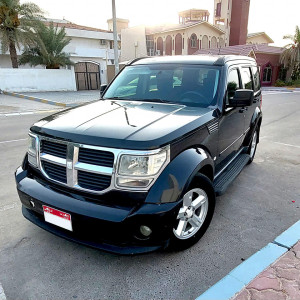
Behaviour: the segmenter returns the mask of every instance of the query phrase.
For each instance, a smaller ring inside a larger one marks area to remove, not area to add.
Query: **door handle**
[[[240,109],[239,112],[242,113],[243,113],[249,109],[246,107],[244,107]]]

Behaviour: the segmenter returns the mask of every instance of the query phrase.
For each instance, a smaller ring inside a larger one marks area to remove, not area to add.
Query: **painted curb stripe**
[[[300,241],[300,220],[297,222],[288,229],[285,231],[274,240],[274,242],[285,246],[285,247],[290,248],[298,242],[299,239]]]
[[[31,96],[27,96],[22,94],[10,92],[3,91],[4,94],[20,98],[34,101],[44,103],[46,104],[59,106],[64,107],[74,107],[84,103],[86,102],[74,103],[66,103],[58,102],[41,98],[39,98]]]
[[[257,276],[285,253],[300,240],[300,221],[298,221],[275,239],[274,242],[270,243],[266,246],[254,254],[234,269],[218,282],[198,297],[196,300],[228,300],[237,294]]]
[[[3,289],[1,283],[0,284],[0,300],[6,300],[6,297]]]

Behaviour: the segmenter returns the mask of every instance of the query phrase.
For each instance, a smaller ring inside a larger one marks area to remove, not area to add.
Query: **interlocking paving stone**
[[[287,252],[269,267],[261,273],[253,280],[238,294],[231,300],[258,300],[262,299],[264,300],[268,299],[273,300],[300,300],[300,260],[299,256],[300,252],[300,240],[298,243]]]

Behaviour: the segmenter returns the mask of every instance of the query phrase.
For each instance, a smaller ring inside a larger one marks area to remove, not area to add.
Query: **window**
[[[217,3],[216,10],[216,15],[214,16],[218,17],[221,17],[221,3]]]
[[[191,44],[191,48],[197,48],[197,37],[194,33],[191,37],[191,41],[190,39]]]
[[[237,69],[234,69],[229,72],[229,73],[227,81],[227,92],[228,96],[226,100],[226,104],[229,104],[228,100],[229,98],[233,98],[234,95],[236,90],[238,90],[240,87],[239,73]]]
[[[131,66],[127,66],[117,77],[112,83],[104,96],[105,99],[115,98],[142,101],[167,101],[190,106],[207,107],[211,105],[215,105],[217,101],[218,88],[220,76],[220,68],[216,66],[186,65],[170,64],[150,64],[152,65]]]
[[[263,82],[267,82],[270,83],[272,79],[272,69],[270,65],[266,67],[265,68],[263,72]]]
[[[244,89],[248,89],[253,90],[253,84],[252,79],[251,72],[249,67],[243,67],[242,70],[242,75],[241,73],[242,78],[243,86]]]
[[[253,73],[254,88],[254,92],[256,92],[260,90],[260,76],[258,67],[252,67]]]

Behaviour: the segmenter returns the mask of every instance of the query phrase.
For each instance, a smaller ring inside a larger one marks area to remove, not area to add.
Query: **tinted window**
[[[258,92],[256,91],[260,90],[260,76],[258,67],[252,67],[253,73],[254,89],[255,92]]]
[[[190,106],[194,106],[207,107],[211,105],[215,105],[217,101],[217,94],[220,76],[220,68],[215,66],[189,65],[167,64],[128,66],[121,72],[111,85],[105,94],[104,99],[114,98],[145,101],[149,100],[154,101],[167,101]]]
[[[253,90],[253,85],[251,73],[250,69],[249,67],[245,68],[247,67],[243,68],[242,69],[242,75],[241,73],[242,77],[243,87],[244,89],[248,89]]]
[[[239,74],[237,69],[235,69],[230,71],[228,76],[227,85],[228,98],[234,98],[233,97],[234,95],[236,90],[240,88],[239,78]],[[228,99],[227,100],[227,105],[228,103]]]

